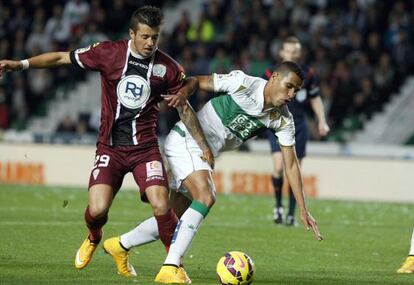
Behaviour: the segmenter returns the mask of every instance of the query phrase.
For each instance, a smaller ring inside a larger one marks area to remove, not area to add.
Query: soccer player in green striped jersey
[[[228,74],[215,74],[207,76],[198,76],[192,82],[194,90],[200,89],[220,94],[208,102],[197,114],[204,134],[214,156],[218,156],[221,152],[238,148],[242,143],[267,129],[272,129],[277,137],[282,151],[287,175],[300,209],[300,217],[306,229],[312,229],[318,241],[323,239],[319,231],[315,220],[308,211],[304,198],[302,178],[294,147],[295,143],[295,132],[293,118],[286,105],[295,95],[302,86],[304,75],[300,67],[295,62],[284,62],[277,67],[268,80],[247,75],[241,71],[233,71]],[[164,147],[165,155],[172,173],[170,184],[171,188],[188,196],[191,200],[191,204],[182,211],[166,260],[154,281],[167,284],[187,284],[191,281],[181,268],[182,260],[192,241],[201,223],[206,217],[215,202],[215,187],[211,176],[212,168],[202,157],[203,152],[180,120],[175,126],[167,137]],[[150,218],[119,238],[112,238],[105,242],[115,247],[122,248],[127,250],[134,246],[144,244],[157,239],[156,223]],[[165,96],[166,100],[170,102],[173,96]],[[125,258],[123,264],[128,264]],[[176,210],[179,216],[180,209]],[[116,260],[117,266],[121,265]]]

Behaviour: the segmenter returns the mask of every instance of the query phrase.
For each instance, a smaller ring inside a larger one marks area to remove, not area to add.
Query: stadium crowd
[[[399,86],[406,76],[414,70],[414,57],[410,56],[413,52],[414,1],[336,0],[268,0],[254,1],[232,0],[213,0],[202,3],[202,13],[196,22],[191,22],[189,11],[184,11],[171,34],[162,36],[160,47],[183,65],[188,76],[216,72],[223,73],[235,69],[240,69],[251,75],[262,76],[267,68],[272,67],[278,60],[277,54],[283,39],[295,34],[303,44],[303,62],[313,67],[320,82],[321,93],[332,133],[346,127],[350,120],[356,120],[357,126],[381,108],[393,92],[397,92]],[[144,3],[163,7],[169,1],[93,0],[66,0],[54,1],[54,5],[44,0],[0,0],[0,58],[26,58],[42,52],[73,49],[108,39],[124,38],[130,11]],[[62,67],[55,70],[32,70],[7,75],[0,80],[0,129],[14,128],[23,130],[31,116],[44,115],[48,102],[54,98],[56,91],[70,89],[79,81],[85,79],[85,73],[68,67]],[[70,132],[95,132],[95,124],[90,123],[91,114],[83,114],[78,118],[65,117],[57,131]],[[162,106],[159,121],[159,133],[165,136],[178,118],[175,111]],[[200,92],[191,98],[192,104],[197,110],[210,98],[210,94]],[[315,130],[312,134],[312,139],[320,139]]]

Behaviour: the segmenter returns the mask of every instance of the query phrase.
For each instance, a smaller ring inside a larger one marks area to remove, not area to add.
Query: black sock
[[[294,216],[296,204],[296,201],[294,197],[292,189],[289,186],[289,208],[288,215],[290,215]]]
[[[276,202],[276,206],[278,207],[282,207],[282,191],[283,181],[283,177],[278,178],[272,177],[272,181],[274,189],[275,196]]]
[[[119,243],[119,244],[124,250],[128,251],[130,250],[126,248],[121,242],[120,240]]]

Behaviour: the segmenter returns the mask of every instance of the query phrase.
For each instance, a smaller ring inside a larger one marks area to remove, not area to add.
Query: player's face
[[[300,59],[301,53],[301,45],[298,43],[284,43],[279,53],[282,60],[283,61],[291,61],[296,62]]]
[[[137,28],[135,32],[131,29],[129,31],[130,36],[132,40],[133,45],[132,46],[132,50],[144,57],[150,57],[157,47],[160,31],[160,26],[153,28],[145,24],[138,23]]]
[[[289,72],[287,75],[281,74],[283,73],[274,72],[269,80],[268,85],[269,83],[270,104],[275,107],[277,107],[288,103],[295,97],[296,93],[300,89],[302,85],[302,81],[298,75],[293,72]]]

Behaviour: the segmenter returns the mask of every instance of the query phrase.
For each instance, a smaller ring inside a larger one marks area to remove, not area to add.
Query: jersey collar
[[[264,110],[264,90],[267,82],[268,81],[264,80],[260,83],[259,89],[258,87],[257,92],[260,94],[259,99],[259,109],[262,114],[265,114],[269,112],[275,108],[276,107],[267,108],[269,109]]]

